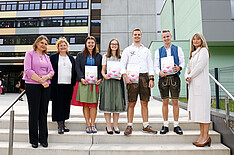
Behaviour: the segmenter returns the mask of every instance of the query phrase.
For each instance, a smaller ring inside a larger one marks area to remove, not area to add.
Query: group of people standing
[[[142,131],[150,133],[157,134],[157,131],[150,126],[148,120],[148,104],[151,95],[150,88],[154,88],[154,72],[160,77],[158,84],[163,103],[162,108],[164,122],[159,134],[165,134],[169,131],[168,124],[168,112],[169,92],[170,90],[173,105],[174,125],[174,132],[182,136],[183,132],[178,123],[179,111],[178,101],[180,89],[180,71],[185,67],[184,54],[181,48],[171,44],[172,35],[169,30],[162,31],[162,39],[165,46],[155,51],[155,60],[153,62],[150,50],[141,44],[142,32],[139,28],[135,28],[132,33],[133,43],[120,54],[120,45],[117,39],[112,39],[109,43],[107,53],[103,57],[98,51],[96,39],[92,36],[88,36],[85,41],[85,46],[82,52],[79,52],[75,60],[69,53],[69,43],[63,36],[56,41],[57,53],[47,57],[47,51],[48,41],[47,37],[42,35],[38,37],[33,45],[33,50],[26,52],[24,63],[24,78],[26,85],[26,94],[28,99],[29,113],[29,132],[30,142],[33,148],[37,148],[39,143],[44,147],[48,147],[48,141],[47,116],[49,99],[52,99],[52,121],[58,122],[58,134],[71,131],[64,123],[69,118],[70,112],[70,105],[79,106],[83,106],[83,113],[86,123],[86,133],[96,133],[97,131],[95,124],[97,109],[104,114],[106,122],[106,130],[107,134],[119,134],[118,121],[120,112],[127,112],[127,119],[128,123],[124,135],[128,136],[132,134],[133,128],[133,123],[134,109],[139,95],[140,96],[141,110],[143,125]],[[186,69],[185,78],[189,86],[189,102],[188,100],[189,119],[195,122],[199,122],[201,130],[199,139],[192,144],[198,146],[210,145],[211,140],[208,134],[210,119],[209,112],[210,102],[210,92],[208,72],[209,66],[209,54],[206,42],[202,34],[196,32],[191,41],[191,46],[189,62]],[[114,62],[119,62],[121,70],[121,78],[111,79],[107,74],[107,67],[109,61]],[[174,74],[168,74],[161,69],[161,59],[168,56],[173,56],[175,64],[173,68]],[[127,74],[127,66],[130,64],[139,65],[139,79],[138,83],[132,83]],[[85,70],[86,66],[97,66],[97,75],[96,84],[89,84],[85,77]],[[111,113],[113,113],[113,129],[111,125]]]

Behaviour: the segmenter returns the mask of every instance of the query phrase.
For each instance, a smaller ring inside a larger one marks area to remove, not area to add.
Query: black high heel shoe
[[[114,130],[115,134],[120,134],[120,130],[118,130],[116,131],[113,126],[113,132]]]
[[[106,126],[107,135],[108,134],[113,134],[113,131],[108,131]]]

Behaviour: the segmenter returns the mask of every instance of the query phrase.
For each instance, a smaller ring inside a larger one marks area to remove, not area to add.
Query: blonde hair
[[[69,44],[66,38],[65,37],[61,37],[56,41],[57,53],[60,53],[59,49],[59,45],[64,42],[67,46],[68,47],[66,53],[68,53],[69,49]]]
[[[201,48],[205,47],[208,51],[209,57],[210,55],[210,53],[208,49],[208,46],[204,37],[200,32],[198,32],[194,34],[191,40],[191,44],[190,53],[189,59],[191,59],[192,55],[192,52],[196,50],[196,48],[193,44],[193,40],[196,36],[198,39],[201,39],[201,43],[200,47],[201,47],[198,52],[202,49]]]
[[[40,35],[35,41],[33,44],[33,50],[36,51],[37,49],[37,43],[43,40],[44,40],[48,41],[46,42],[49,43],[49,41],[47,37],[43,35]],[[43,53],[47,54],[47,47],[46,50],[42,51]]]

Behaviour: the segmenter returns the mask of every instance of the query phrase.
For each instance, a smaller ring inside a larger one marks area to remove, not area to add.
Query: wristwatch
[[[183,69],[181,68],[183,67],[179,66],[180,67],[180,71]]]

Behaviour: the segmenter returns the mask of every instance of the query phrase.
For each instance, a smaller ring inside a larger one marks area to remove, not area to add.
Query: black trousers
[[[73,90],[73,86],[70,84],[59,84],[52,86],[51,99],[52,97],[52,121],[64,121],[68,119],[69,119],[70,113],[70,108],[72,96]]]
[[[29,139],[31,144],[46,143],[47,143],[48,135],[47,121],[48,105],[50,96],[51,88],[52,87],[44,88],[42,85],[38,84],[26,84],[26,93],[28,101],[29,117]],[[38,127],[39,129],[39,136],[38,133]]]

